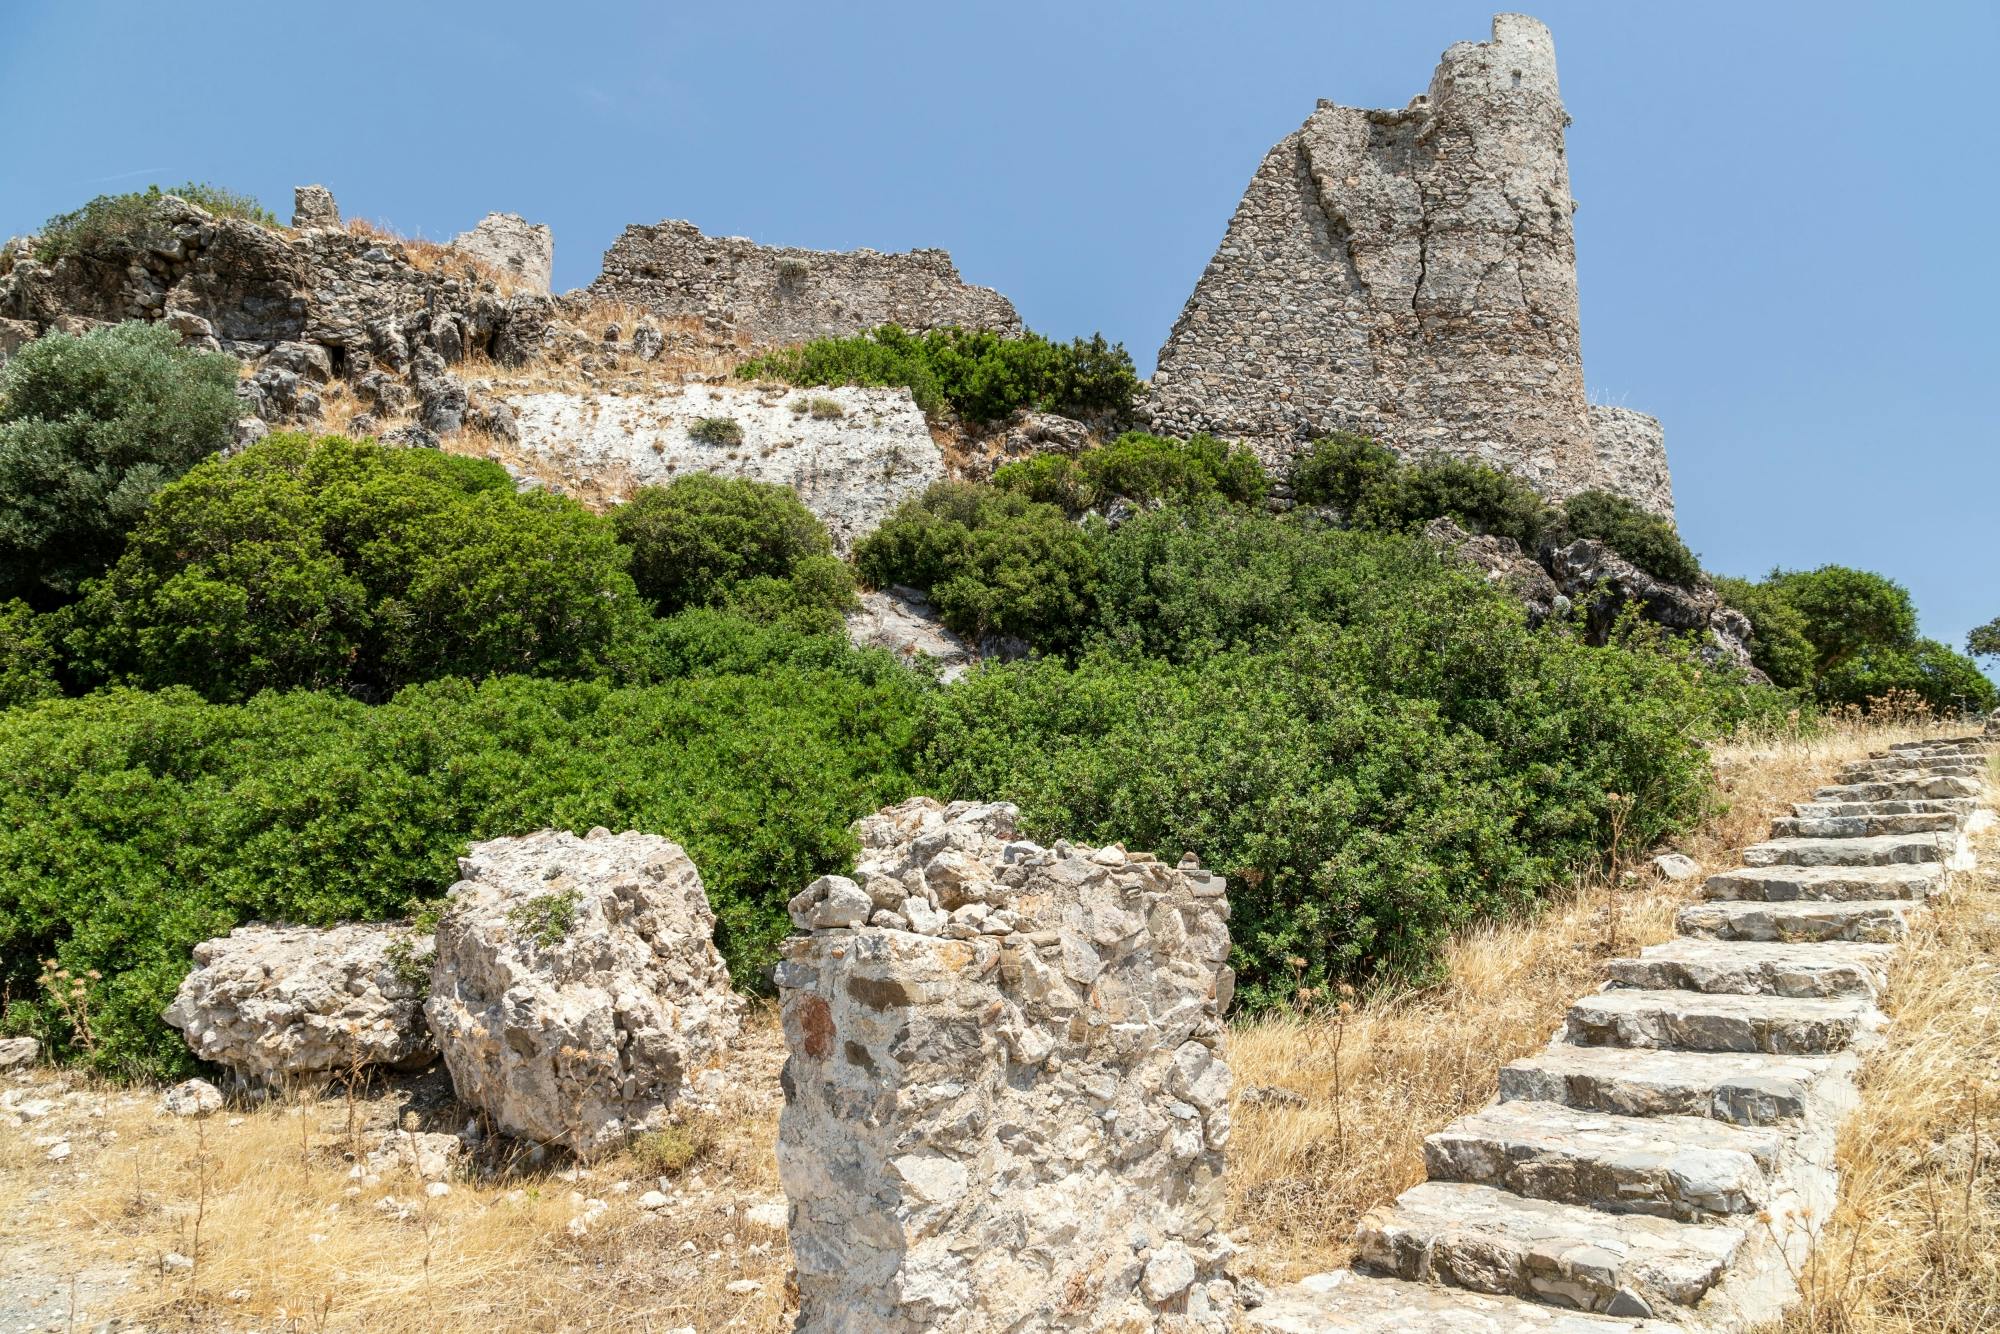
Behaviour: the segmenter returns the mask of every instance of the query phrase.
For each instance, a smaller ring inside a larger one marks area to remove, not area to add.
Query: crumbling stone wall
[[[1368,434],[1401,451],[1475,458],[1522,475],[1556,496],[1607,483],[1584,393],[1563,110],[1550,32],[1533,18],[1499,15],[1488,43],[1458,43],[1445,52],[1426,93],[1401,110],[1369,110],[1324,103],[1264,159],[1160,355],[1150,401],[1156,428],[1178,434],[1205,431],[1250,442],[1270,465],[1283,465],[1301,443],[1338,428]]]
[[[553,240],[551,228],[543,224],[532,224],[518,214],[494,212],[487,215],[473,229],[454,238],[450,245],[500,272],[510,275],[520,290],[540,294],[550,293],[553,261]]]
[[[1010,301],[991,289],[964,284],[945,250],[831,252],[759,245],[741,237],[707,237],[689,222],[669,220],[653,226],[629,225],[605,255],[601,275],[585,290],[594,297],[637,305],[664,316],[701,316],[720,321],[762,349],[821,337],[848,335],[891,322],[916,331],[954,325],[1018,335],[1022,323]]]
[[[1593,404],[1588,407],[1594,450],[1600,472],[1599,485],[1671,520],[1675,514],[1673,492],[1661,423],[1655,417],[1620,407]]]
[[[802,1331],[1225,1330],[1237,1301],[1221,1267],[1232,1250],[1221,1231],[1229,1078],[1221,1053],[1222,1017],[1232,989],[1224,882],[1187,861],[1177,867],[1116,847],[1041,846],[1016,838],[1014,807],[913,799],[857,823],[864,853],[853,878],[824,876],[790,903],[795,935],[777,971],[788,1051],[778,1161],[788,1198]]]

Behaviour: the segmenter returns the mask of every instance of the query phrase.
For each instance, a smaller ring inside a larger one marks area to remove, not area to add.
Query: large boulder
[[[1701,635],[1703,656],[1715,665],[1733,668],[1758,681],[1767,680],[1752,664],[1748,646],[1752,632],[1748,618],[1722,601],[1705,579],[1692,587],[1669,583],[1641,569],[1599,540],[1583,539],[1543,550],[1542,560],[1558,589],[1568,598],[1585,609],[1586,628],[1593,642],[1604,642],[1623,609],[1635,603],[1641,615],[1675,632]]]
[[[181,984],[163,1018],[182,1032],[194,1054],[249,1079],[265,1081],[379,1065],[408,1068],[428,1063],[436,1054],[421,1014],[432,942],[429,936],[396,924],[350,924],[327,928],[250,925],[194,947],[195,968]]]
[[[461,875],[437,933],[436,962],[426,1012],[461,1100],[485,1112],[504,1132],[588,1156],[662,1122],[695,1073],[721,1060],[738,1034],[742,1005],[712,939],[715,920],[695,866],[678,844],[653,834],[593,830],[588,839],[555,830],[475,844],[460,862]]]

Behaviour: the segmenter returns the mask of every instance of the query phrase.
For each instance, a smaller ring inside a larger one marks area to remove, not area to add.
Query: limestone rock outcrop
[[[1449,517],[1437,517],[1423,528],[1425,538],[1482,571],[1488,582],[1499,585],[1526,605],[1529,625],[1537,625],[1552,615],[1566,615],[1572,605],[1540,563],[1514,539],[1502,536],[1469,534]]]
[[[1705,580],[1690,589],[1652,576],[1595,539],[1583,539],[1545,550],[1542,561],[1560,591],[1572,602],[1585,608],[1587,628],[1593,642],[1604,642],[1622,609],[1635,603],[1644,616],[1675,632],[1694,632],[1704,637],[1703,655],[1718,665],[1731,667],[1758,681],[1766,679],[1752,664],[1748,648],[1753,632],[1745,615],[1724,603]]]
[[[712,938],[715,920],[695,865],[677,844],[653,834],[593,830],[588,839],[555,830],[475,844],[459,862],[461,876],[437,930],[436,959],[426,1013],[460,1100],[485,1112],[506,1133],[588,1156],[661,1123],[694,1075],[719,1061],[738,1035],[742,1006]]]
[[[1426,92],[1401,110],[1370,110],[1325,103],[1265,157],[1158,358],[1149,404],[1156,429],[1181,436],[1202,430],[1251,444],[1270,465],[1282,465],[1305,441],[1338,429],[1367,434],[1404,453],[1473,458],[1521,475],[1549,495],[1603,486],[1670,514],[1663,443],[1630,414],[1592,412],[1584,396],[1571,199],[1553,41],[1544,25],[1519,14],[1495,17],[1490,42],[1461,42],[1445,52]]]
[[[790,902],[795,935],[777,971],[788,1052],[778,1165],[788,1197],[802,1330],[979,1331],[1008,1328],[1224,1330],[1238,1303],[1223,1266],[1233,1249],[1221,1232],[1229,1109],[1221,1023],[1232,989],[1224,882],[1188,861],[1177,867],[1116,847],[1040,846],[1016,837],[1013,806],[913,799],[856,823],[863,851],[853,876],[823,876]]]
[[[531,224],[517,213],[490,213],[471,230],[455,237],[449,244],[495,270],[508,275],[517,285],[517,290],[547,295],[551,289],[553,258],[553,239],[551,229],[543,224]]]
[[[422,1016],[432,947],[432,938],[396,924],[354,923],[328,928],[250,925],[194,946],[194,965],[162,1017],[180,1031],[197,1057],[229,1068],[241,1078],[267,1082],[376,1065],[410,1068],[433,1060],[436,1050]]]
[[[649,226],[629,225],[604,256],[601,275],[585,290],[591,297],[637,305],[660,315],[706,317],[723,321],[757,347],[771,347],[826,336],[851,335],[889,322],[916,331],[955,325],[1018,334],[1023,326],[1012,304],[992,289],[964,284],[948,253],[935,248],[888,254],[867,249],[835,252],[760,245],[741,237],[707,237],[689,222],[670,220]]]
[[[800,390],[727,384],[687,384],[632,392],[494,391],[512,415],[517,442],[502,453],[524,473],[586,500],[616,504],[641,485],[664,484],[691,472],[704,472],[788,485],[827,526],[837,548],[845,553],[901,503],[945,477],[945,458],[907,389],[843,387]],[[733,422],[734,432],[707,433],[701,422]]]

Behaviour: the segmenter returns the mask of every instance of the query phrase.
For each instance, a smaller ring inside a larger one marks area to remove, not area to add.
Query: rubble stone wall
[[[1570,192],[1553,39],[1539,21],[1503,13],[1487,43],[1458,43],[1445,52],[1426,93],[1401,110],[1370,110],[1325,103],[1266,156],[1160,354],[1150,400],[1156,429],[1178,434],[1205,431],[1250,442],[1269,465],[1282,466],[1302,443],[1334,430],[1364,432],[1405,453],[1474,458],[1521,475],[1556,496],[1626,480],[1603,469],[1584,392]]]
[[[707,237],[689,222],[669,220],[652,226],[629,225],[605,255],[601,275],[586,290],[591,296],[638,305],[663,316],[707,316],[732,327],[760,349],[828,336],[851,335],[889,322],[920,331],[954,325],[1018,335],[1022,323],[1010,301],[991,289],[964,284],[946,251],[934,248],[887,254],[870,250],[832,252],[760,245],[740,237]]]
[[[1237,1304],[1222,1268],[1232,1248],[1222,1234],[1229,1078],[1222,1054],[1222,1016],[1232,988],[1224,882],[1189,862],[1177,867],[1120,848],[1042,847],[1015,837],[1013,807],[915,799],[858,822],[863,857],[853,877],[824,876],[791,902],[796,934],[777,971],[788,1053],[778,1155],[789,1208],[802,1331],[982,1331],[998,1329],[1226,1329]]]

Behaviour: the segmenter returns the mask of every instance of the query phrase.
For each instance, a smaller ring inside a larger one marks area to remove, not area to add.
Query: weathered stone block
[[[461,1100],[484,1111],[506,1133],[586,1154],[608,1148],[661,1121],[697,1072],[719,1061],[738,1033],[742,1005],[712,939],[715,920],[695,866],[677,844],[655,835],[594,830],[588,839],[555,830],[475,844],[460,861],[461,876],[436,935],[436,961],[426,1013]]]
[[[865,911],[876,925],[821,927],[788,940],[777,974],[789,1053],[779,1147],[804,1330],[980,1331],[1004,1328],[1226,1328],[1236,1300],[1221,1267],[1232,1249],[1221,1233],[1229,1076],[1219,1048],[1232,981],[1221,878],[1113,848],[1044,847],[1015,838],[1013,807],[915,799],[858,822],[863,857],[852,877],[824,877],[791,902],[794,923],[849,922]]]

